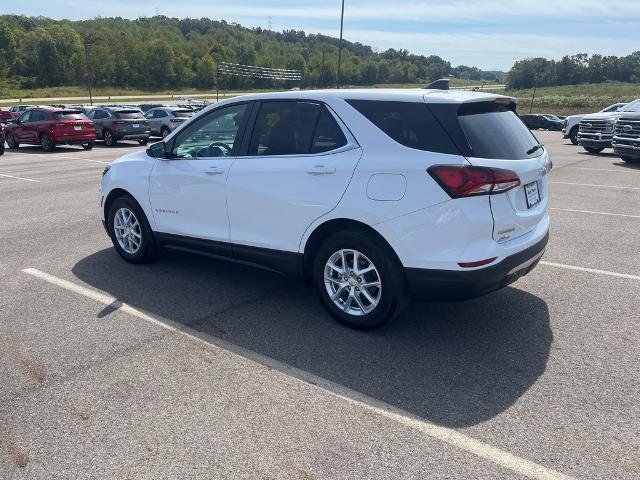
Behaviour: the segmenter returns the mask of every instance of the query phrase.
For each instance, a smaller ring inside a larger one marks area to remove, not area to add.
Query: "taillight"
[[[495,168],[458,165],[435,165],[426,170],[447,193],[452,198],[457,198],[482,195],[488,195],[502,193],[512,189],[520,185],[520,180],[517,174],[513,171]]]

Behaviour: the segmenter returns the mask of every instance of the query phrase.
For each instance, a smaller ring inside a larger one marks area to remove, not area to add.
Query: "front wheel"
[[[138,143],[143,146],[148,144],[149,140],[148,136],[147,138],[142,139],[138,139]]]
[[[131,197],[124,196],[116,199],[110,206],[108,214],[108,228],[113,245],[122,258],[131,263],[146,263],[155,258],[158,249],[152,231],[142,210]]]
[[[586,147],[585,145],[584,150],[585,150],[590,153],[599,153],[603,151],[604,149],[604,147]]]
[[[14,133],[7,133],[6,136],[6,141],[10,149],[15,149],[19,148],[19,144],[16,140],[13,134]]]
[[[316,291],[325,309],[340,322],[352,328],[367,330],[375,328],[400,316],[409,302],[409,292],[404,271],[394,252],[380,240],[369,234],[354,230],[339,232],[333,235],[321,246],[314,259],[313,278]]]
[[[46,134],[41,134],[40,139],[41,146],[44,151],[49,152],[55,150],[55,145],[51,138]]]
[[[578,136],[578,129],[579,128],[575,127],[570,130],[569,137],[570,140],[573,145],[577,145],[578,143],[577,134]]]
[[[163,139],[167,137],[171,132],[170,131],[167,127],[163,127],[161,130],[161,135]]]
[[[82,144],[82,148],[85,150],[91,150],[94,146],[95,141],[89,141],[91,142],[84,143]]]

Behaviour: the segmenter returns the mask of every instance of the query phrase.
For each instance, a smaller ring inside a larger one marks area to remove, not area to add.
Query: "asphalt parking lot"
[[[591,155],[561,139],[559,132],[536,133],[552,154],[550,243],[542,263],[532,273],[505,290],[461,304],[414,304],[403,319],[368,334],[343,328],[325,314],[311,291],[275,273],[171,251],[151,265],[131,266],[119,258],[99,222],[95,198],[102,168],[119,155],[143,148],[127,141],[110,150],[98,144],[91,152],[68,146],[50,154],[25,146],[0,158],[0,478],[30,479],[97,478],[354,479],[358,478],[473,479],[518,478],[557,479],[639,479],[640,471],[640,169],[630,167],[611,154]]]

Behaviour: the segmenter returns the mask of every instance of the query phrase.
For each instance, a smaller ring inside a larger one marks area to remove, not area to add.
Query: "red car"
[[[53,151],[57,145],[64,144],[80,144],[86,150],[93,148],[96,136],[96,131],[93,123],[81,111],[56,108],[34,108],[25,112],[16,120],[6,126],[5,131],[6,141],[10,149],[17,149],[21,143],[35,145],[41,145],[44,151]]]
[[[0,123],[7,123],[11,121],[12,119],[12,115],[10,111],[0,109]]]

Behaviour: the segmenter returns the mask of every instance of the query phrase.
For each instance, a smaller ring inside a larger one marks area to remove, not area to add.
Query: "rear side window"
[[[493,103],[483,102],[465,104],[458,110],[458,120],[470,148],[470,156],[480,158],[517,160],[536,157],[543,153],[543,148],[529,154],[526,153],[539,143],[533,135],[513,111],[503,105]]]
[[[326,106],[323,106],[317,123],[311,149],[311,153],[316,154],[331,151],[342,147],[347,144],[347,139],[333,116],[328,110]]]
[[[455,145],[430,110],[427,104],[423,103],[384,101],[358,100],[347,100],[349,104],[395,141],[407,147],[419,150],[441,153],[460,155]]]
[[[311,102],[266,102],[261,105],[255,124],[249,145],[248,155],[254,156],[307,154],[311,152],[315,128],[321,109],[320,104]]]
[[[115,112],[115,116],[120,119],[144,119],[144,115],[139,111],[135,110],[127,110],[125,111],[119,111]]]

